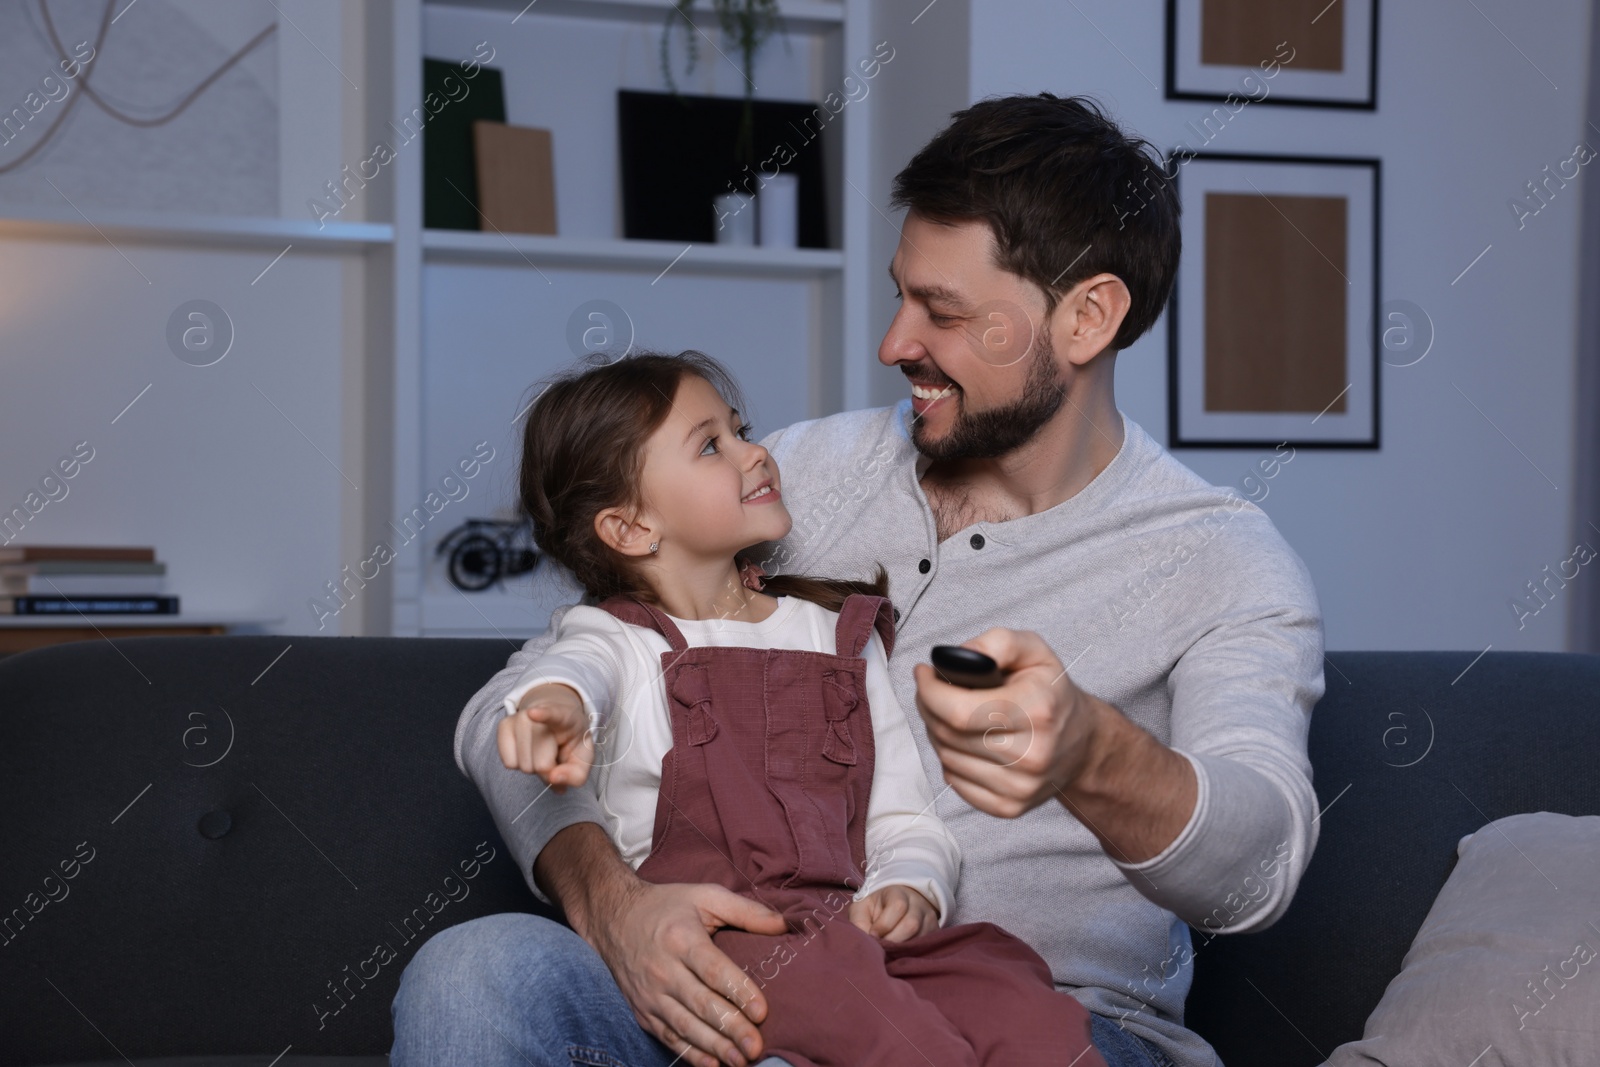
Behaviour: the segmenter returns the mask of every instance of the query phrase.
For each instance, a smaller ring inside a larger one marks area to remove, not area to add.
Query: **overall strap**
[[[666,639],[674,652],[682,652],[689,647],[680,630],[668,616],[657,608],[634,597],[618,595],[603,600],[598,606],[622,621],[654,630]]]
[[[860,656],[869,640],[872,629],[876,627],[884,644],[886,655],[892,655],[895,636],[892,604],[886,597],[855,593],[847,597],[839,613],[836,629],[836,654],[843,656]]]

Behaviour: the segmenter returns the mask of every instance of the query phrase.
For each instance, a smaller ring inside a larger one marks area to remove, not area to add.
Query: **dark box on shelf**
[[[798,246],[808,248],[828,248],[821,132],[835,116],[812,102],[754,100],[753,130],[754,163],[747,166],[737,158],[736,147],[744,103],[742,98],[618,90],[618,122],[624,233],[625,238],[714,243],[716,230],[713,199],[732,190],[759,193],[764,174],[793,173],[799,177]]]
[[[423,138],[423,205],[424,227],[432,229],[482,230],[472,129],[475,119],[505,123],[504,89],[500,70],[481,66],[471,84],[464,79],[461,65],[431,58],[423,58],[424,107],[427,118]],[[426,107],[429,100],[443,101],[436,108]],[[458,87],[453,93],[447,79]]]

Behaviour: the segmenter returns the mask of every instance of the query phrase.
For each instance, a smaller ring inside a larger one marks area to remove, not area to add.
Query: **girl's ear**
[[[636,517],[631,518],[622,508],[613,507],[604,509],[597,514],[594,521],[595,531],[603,543],[621,554],[631,556],[646,556],[651,554],[648,546],[653,541],[660,541],[652,526]]]

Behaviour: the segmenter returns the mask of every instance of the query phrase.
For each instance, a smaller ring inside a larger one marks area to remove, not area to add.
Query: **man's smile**
[[[912,383],[911,389],[914,397],[931,401],[940,399],[951,394],[954,389],[954,385],[946,385],[938,390]]]

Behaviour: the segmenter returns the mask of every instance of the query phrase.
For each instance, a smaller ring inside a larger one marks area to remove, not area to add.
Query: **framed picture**
[[[1166,23],[1166,99],[1234,101],[1375,110],[1376,106],[1378,0],[1168,0]]]
[[[1379,363],[1380,161],[1376,158],[1316,157],[1199,153],[1185,157],[1177,172],[1183,250],[1169,308],[1169,447],[1256,448],[1287,442],[1297,448],[1379,448]]]

